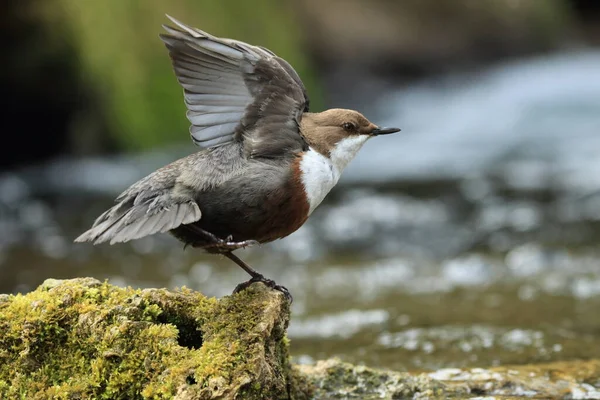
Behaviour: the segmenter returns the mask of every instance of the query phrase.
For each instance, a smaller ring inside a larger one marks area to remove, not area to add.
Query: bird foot
[[[215,242],[201,246],[202,248],[211,253],[225,253],[233,251],[239,249],[253,246],[259,244],[259,242],[255,240],[247,240],[238,242],[232,241],[232,237],[230,235],[226,240],[219,239]]]
[[[291,294],[287,288],[283,286],[277,284],[274,280],[266,278],[262,275],[258,275],[245,282],[238,284],[232,293],[234,294],[244,290],[252,284],[256,282],[260,282],[264,284],[270,288],[281,292],[289,302],[290,304],[293,302],[293,298]]]
[[[210,253],[228,253],[241,248],[244,248],[260,244],[257,240],[247,240],[235,242],[232,235],[227,236],[226,239],[222,239],[211,233],[201,228],[191,225],[185,225],[188,229],[197,234],[205,237],[209,242],[202,241],[191,245],[194,247],[204,249]]]

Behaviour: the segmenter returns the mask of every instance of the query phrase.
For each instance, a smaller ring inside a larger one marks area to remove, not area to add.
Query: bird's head
[[[301,125],[301,131],[310,147],[322,154],[330,158],[343,169],[347,164],[357,153],[366,141],[372,137],[394,133],[401,130],[397,128],[385,128],[375,125],[360,113],[354,110],[342,109],[330,109],[320,113],[305,113],[302,118]]]

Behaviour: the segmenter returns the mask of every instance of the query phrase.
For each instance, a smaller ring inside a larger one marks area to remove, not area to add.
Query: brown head
[[[301,120],[300,129],[310,148],[303,155],[299,164],[301,179],[310,206],[309,214],[316,208],[331,189],[337,182],[343,170],[354,157],[366,141],[375,136],[401,131],[397,128],[382,128],[372,123],[357,111],[341,109],[331,109],[320,113],[304,113]]]
[[[367,140],[375,136],[393,133],[401,130],[397,128],[382,128],[372,123],[360,113],[354,110],[342,109],[330,109],[320,113],[304,113],[301,122],[301,132],[310,147],[325,156],[331,158],[335,162],[334,158],[342,158],[340,162],[342,169],[352,159]]]

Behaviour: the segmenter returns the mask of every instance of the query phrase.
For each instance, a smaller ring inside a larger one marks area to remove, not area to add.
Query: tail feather
[[[181,225],[189,224],[198,221],[201,217],[201,210],[193,200],[177,204],[173,204],[168,207],[158,207],[150,208],[149,203],[125,208],[121,202],[101,215],[90,229],[75,239],[75,242],[92,242],[96,244],[110,241],[110,244],[129,241],[157,233],[163,233],[176,228]]]

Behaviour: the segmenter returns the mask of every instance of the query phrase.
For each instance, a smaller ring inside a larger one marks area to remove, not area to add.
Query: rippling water
[[[370,141],[345,173],[342,182],[302,229],[282,241],[237,253],[261,271],[289,288],[294,295],[293,318],[289,331],[293,352],[300,363],[335,355],[350,361],[401,369],[497,364],[600,356],[600,272],[598,240],[600,213],[600,52],[555,55],[427,81],[393,91],[375,108],[386,117],[382,124],[402,126],[404,133]],[[72,240],[112,203],[112,198],[135,180],[171,160],[193,150],[192,146],[170,152],[87,160],[57,160],[51,164],[0,176],[0,292],[30,291],[46,278],[93,276],[121,285],[172,287],[186,285],[210,295],[224,296],[247,276],[229,261],[188,249],[166,235],[147,238],[128,244],[112,246],[73,245]]]

